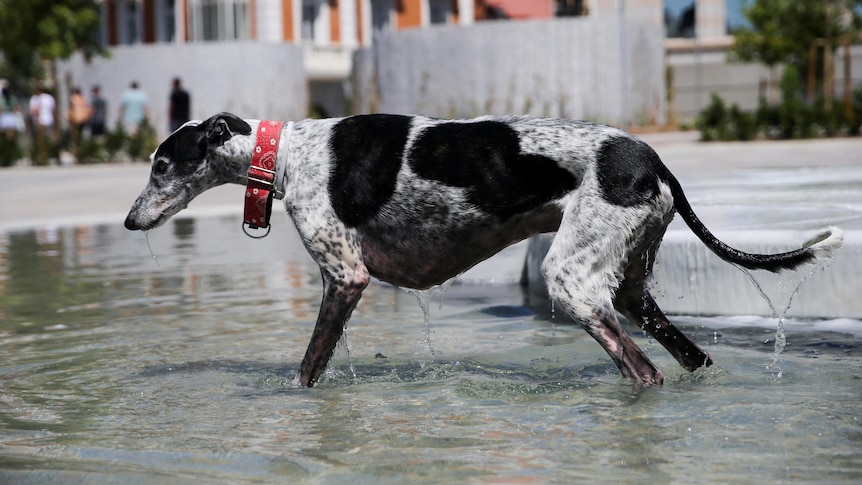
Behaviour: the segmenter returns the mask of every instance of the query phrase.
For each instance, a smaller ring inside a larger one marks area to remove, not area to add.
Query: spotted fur
[[[558,232],[541,268],[551,297],[601,344],[625,376],[643,384],[660,384],[664,377],[629,336],[617,318],[616,310],[646,330],[689,371],[713,363],[709,355],[668,322],[646,288],[658,246],[673,215],[678,211],[695,234],[722,259],[746,267],[778,271],[831,255],[842,243],[841,231],[835,227],[815,238],[807,247],[776,255],[751,254],[732,249],[714,237],[694,214],[679,184],[648,145],[623,131],[602,125],[570,120],[521,117],[485,117],[469,120],[443,120],[403,115],[367,115],[336,119],[296,121],[289,140],[281,142],[278,159],[286,164],[284,203],[308,252],[321,268],[325,290],[315,328],[297,377],[298,384],[311,387],[319,379],[371,275],[400,287],[423,289],[443,283],[515,242],[539,233]],[[245,184],[259,120],[243,120],[226,112],[206,120],[189,122],[167,138],[154,153],[150,181],[133,205],[124,225],[131,230],[149,230],[161,224],[208,188],[225,183]]]

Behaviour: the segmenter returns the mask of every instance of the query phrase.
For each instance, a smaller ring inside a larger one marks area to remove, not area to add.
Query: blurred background
[[[858,134],[862,99],[862,48],[859,44],[862,8],[856,0],[399,0],[4,0],[0,6],[0,77],[4,90],[3,112],[10,113],[1,164],[62,163],[139,159],[176,126],[171,114],[176,80],[187,96],[176,118],[204,119],[219,111],[230,111],[247,118],[299,119],[376,112],[417,113],[442,117],[468,117],[486,114],[526,114],[587,119],[645,131],[699,128],[704,139],[792,138]],[[42,129],[30,106],[39,86],[55,99],[47,149],[33,150]],[[89,136],[90,120],[75,113],[74,103],[103,109],[98,121],[106,127]],[[137,83],[138,105],[122,110],[132,83]],[[146,120],[126,119],[140,109]],[[16,136],[15,151],[6,146]]]

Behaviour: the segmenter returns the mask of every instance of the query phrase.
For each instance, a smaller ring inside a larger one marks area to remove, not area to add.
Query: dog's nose
[[[141,228],[140,226],[131,214],[129,214],[126,218],[124,224],[125,228],[132,231],[136,230],[140,230]]]

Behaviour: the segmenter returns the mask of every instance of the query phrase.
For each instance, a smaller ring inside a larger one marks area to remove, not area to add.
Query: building
[[[227,43],[247,42],[288,43],[301,46],[310,100],[309,113],[324,116],[344,115],[347,110],[349,96],[347,82],[352,66],[352,55],[356,49],[371,45],[374,33],[381,31],[397,31],[445,24],[466,26],[478,21],[503,18],[547,18],[553,16],[555,0],[101,0],[102,22],[99,36],[105,46],[113,49],[162,44]]]
[[[129,46],[164,43],[175,44],[252,41],[270,43],[289,43],[301,45],[313,113],[320,115],[344,115],[347,97],[344,84],[350,72],[352,54],[358,48],[371,44],[374,32],[426,27],[437,24],[469,25],[478,19],[493,18],[503,0],[488,2],[473,0],[103,0],[100,38],[107,47]],[[528,3],[545,4],[550,8],[552,0],[527,0]]]
[[[300,49],[311,114],[336,116],[349,113],[350,88],[349,81],[355,51],[371,46],[376,32],[388,32],[449,26],[467,27],[479,22],[504,18],[516,20],[545,19],[564,16],[628,16],[665,26],[665,63],[674,74],[672,82],[673,99],[668,108],[671,112],[667,119],[685,121],[692,119],[714,91],[745,108],[753,108],[767,81],[776,75],[762,66],[727,64],[726,53],[732,42],[731,30],[745,23],[743,13],[744,0],[102,0],[102,24],[99,35],[105,45],[116,50],[155,46],[179,46],[263,43],[270,45],[289,45]],[[165,58],[165,70],[176,69],[176,64]],[[159,55],[171,56],[169,49],[159,49]]]

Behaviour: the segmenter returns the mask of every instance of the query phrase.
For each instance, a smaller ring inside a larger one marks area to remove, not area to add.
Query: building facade
[[[351,113],[350,101],[354,96],[350,82],[357,51],[372,47],[375,35],[383,34],[387,37],[417,29],[464,28],[495,19],[518,21],[578,16],[596,19],[627,18],[662,27],[665,34],[663,63],[671,74],[667,121],[691,121],[708,100],[712,91],[745,109],[754,108],[768,81],[777,75],[758,65],[728,64],[726,53],[732,42],[732,30],[745,23],[743,12],[744,0],[101,0],[102,22],[99,35],[104,45],[117,52],[140,50],[158,51],[157,68],[172,76],[193,77],[198,60],[189,63],[183,51],[193,46],[208,46],[207,51],[230,45],[241,45],[247,48],[232,51],[255,55],[254,45],[280,45],[300,52],[302,71],[275,71],[286,77],[301,75],[309,107],[308,115],[335,116]],[[586,44],[569,46],[573,53],[599,48],[588,38]],[[142,77],[134,72],[117,72],[115,76],[124,76],[123,85],[132,77]],[[90,81],[73,79],[73,83],[85,85]]]

